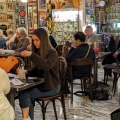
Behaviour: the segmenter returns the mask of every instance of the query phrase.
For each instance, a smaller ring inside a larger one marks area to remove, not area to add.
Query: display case
[[[32,1],[32,0],[28,2],[28,35],[31,36],[31,35],[36,28],[37,30],[38,24],[38,20],[37,7],[37,2],[36,1]]]
[[[106,22],[109,26],[110,29],[109,30],[110,33],[116,35],[118,35],[120,32],[120,2],[119,4],[120,1],[118,0],[109,1],[111,0],[107,1],[106,2],[105,10],[106,16]]]
[[[78,18],[78,9],[53,9],[52,12],[52,34],[56,39],[58,42],[64,40],[64,41],[68,41],[72,40],[73,36],[74,33],[79,30],[78,21],[79,21]]]

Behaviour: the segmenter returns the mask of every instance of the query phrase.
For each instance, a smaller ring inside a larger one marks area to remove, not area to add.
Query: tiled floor
[[[116,96],[111,99],[113,100],[99,101],[94,100],[93,103],[89,100],[87,96],[83,96],[79,97],[78,96],[74,96],[74,102],[72,106],[70,103],[70,96],[66,97],[66,108],[67,120],[110,120],[110,113],[116,109],[119,108],[118,98],[116,94]],[[48,107],[46,114],[46,120],[55,120],[53,108],[51,103]],[[41,108],[40,107],[37,103],[36,105],[35,110],[35,119],[33,120],[42,120]],[[16,100],[16,108],[15,110],[16,116],[15,120],[20,120],[21,118],[21,111],[20,109],[18,100]],[[56,101],[57,109],[57,111],[59,118],[58,120],[64,120],[61,108],[60,103],[59,101]],[[98,71],[98,75],[99,79],[103,80],[103,70],[101,65]],[[105,89],[109,89],[112,95],[111,89],[112,85],[112,78],[110,78],[108,83],[110,84],[110,87],[106,87]],[[79,87],[75,86],[75,89],[79,89]]]

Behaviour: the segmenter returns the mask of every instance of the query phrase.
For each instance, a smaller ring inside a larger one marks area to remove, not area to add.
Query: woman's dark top
[[[49,39],[51,43],[51,44],[55,49],[57,45],[56,41],[52,35],[49,35]]]
[[[50,90],[54,88],[60,84],[59,75],[58,77],[59,73],[59,68],[58,57],[57,53],[54,49],[50,47],[47,54],[46,59],[43,59],[39,54],[39,50],[35,53],[33,52],[31,56],[29,58],[35,65],[35,67],[33,68],[30,69],[32,70],[28,70],[28,76],[35,77],[41,77],[45,78],[45,82],[39,85],[38,88],[38,89],[43,90]]]
[[[2,37],[0,37],[0,48],[6,48],[6,43],[4,38]]]
[[[86,55],[88,51],[89,46],[86,42],[86,44],[82,44],[75,48],[71,48],[69,52],[66,57],[67,62],[69,63],[70,62],[75,58],[84,58]],[[83,76],[89,73],[89,67],[87,66],[82,66],[84,67],[79,66],[81,67],[75,66],[73,68],[73,76],[77,78],[78,77]],[[88,55],[87,58],[92,58],[94,61],[95,57],[95,54],[93,48],[91,47]]]

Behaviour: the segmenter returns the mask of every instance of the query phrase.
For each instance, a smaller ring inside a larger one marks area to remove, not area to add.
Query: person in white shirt
[[[0,120],[14,120],[15,115],[14,112],[13,108],[10,104],[6,97],[6,94],[8,94],[10,90],[10,81],[7,74],[4,70],[0,68]]]

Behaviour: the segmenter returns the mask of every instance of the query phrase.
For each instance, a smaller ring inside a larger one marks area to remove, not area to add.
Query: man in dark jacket
[[[88,51],[89,48],[89,46],[86,42],[85,44],[85,37],[86,37],[84,33],[82,32],[78,32],[74,34],[74,43],[73,43],[69,52],[66,56],[66,58],[67,62],[71,62],[74,58],[84,58],[85,56],[88,58],[89,57],[93,59],[94,61],[95,57],[95,54],[93,49],[91,46],[89,52]],[[85,75],[83,74],[88,74],[89,70],[89,67],[87,66],[85,67],[73,67],[73,76],[78,77]],[[88,53],[87,57],[86,55],[87,53],[87,51]]]

